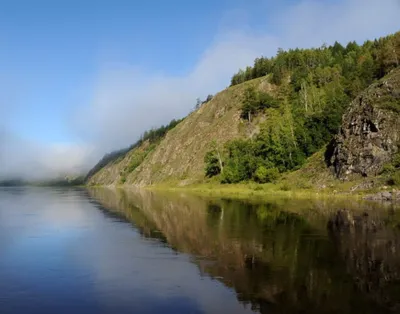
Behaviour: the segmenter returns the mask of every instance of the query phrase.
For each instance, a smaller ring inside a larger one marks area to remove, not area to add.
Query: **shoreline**
[[[155,191],[176,192],[182,192],[210,197],[227,197],[237,199],[250,199],[248,198],[266,199],[274,197],[285,198],[312,199],[341,199],[364,200],[364,197],[369,194],[363,191],[353,192],[338,192],[310,189],[297,189],[283,190],[276,184],[258,184],[254,183],[242,184],[232,184],[228,185],[203,183],[183,186],[165,185],[161,184],[157,185],[146,186],[142,188]],[[126,188],[126,186],[121,186],[122,188]]]
[[[378,187],[374,189],[356,190],[354,191],[323,189],[318,190],[314,188],[305,189],[297,188],[286,190],[282,189],[279,184],[261,184],[253,183],[224,185],[226,184],[218,184],[202,183],[183,186],[163,185],[155,185],[143,187],[146,189],[157,191],[182,192],[194,194],[201,196],[214,197],[226,197],[238,199],[266,199],[274,197],[285,198],[310,199],[336,199],[340,200],[347,199],[362,201],[387,202],[400,203],[400,190],[393,188],[386,188]]]
[[[349,189],[348,181],[334,186],[317,188],[316,186],[304,188],[288,185],[284,182],[261,184],[252,182],[233,184],[224,184],[212,182],[207,182],[192,184],[180,185],[175,182],[171,182],[144,186],[123,184],[124,185],[90,185],[86,184],[68,185],[35,185],[29,184],[21,186],[48,187],[92,188],[135,189],[142,189],[152,191],[180,193],[186,193],[213,198],[250,199],[269,199],[277,197],[279,198],[316,199],[335,199],[339,200],[348,199],[361,201],[390,202],[400,204],[400,189],[394,186],[390,187],[380,185],[373,188],[365,189]]]

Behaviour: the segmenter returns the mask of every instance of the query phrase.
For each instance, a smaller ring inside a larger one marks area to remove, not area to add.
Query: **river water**
[[[400,311],[400,296],[400,210],[393,205],[354,202],[281,199],[240,201],[135,190],[48,188],[19,187],[0,189],[0,313],[60,313],[298,313],[387,313]],[[336,213],[342,209],[349,209],[340,216]]]

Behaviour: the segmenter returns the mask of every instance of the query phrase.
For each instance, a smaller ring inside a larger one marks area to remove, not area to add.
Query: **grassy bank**
[[[179,186],[171,184],[161,184],[147,187],[148,189],[152,190],[181,192],[185,192],[212,197],[224,197],[244,199],[253,198],[268,198],[273,197],[296,198],[308,199],[323,198],[344,198],[361,199],[368,191],[359,191],[355,192],[332,190],[332,188],[319,189],[313,188],[294,188],[284,182],[279,183],[259,184],[255,183],[233,184],[205,183],[195,184],[183,186]]]

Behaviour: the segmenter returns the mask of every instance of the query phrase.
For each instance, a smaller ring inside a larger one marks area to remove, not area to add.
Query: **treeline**
[[[22,186],[26,184],[26,182],[24,180],[20,179],[3,179],[5,180],[0,180],[0,187],[7,187]]]
[[[367,41],[361,46],[354,42],[350,42],[345,47],[336,41],[333,46],[325,46],[315,49],[291,49],[287,51],[280,49],[275,57],[271,58],[261,57],[255,59],[253,66],[249,66],[233,75],[231,82],[231,86],[239,84],[249,80],[272,74],[272,81],[276,84],[281,84],[284,79],[290,77],[294,84],[299,88],[302,80],[307,78],[309,71],[317,68],[334,67],[347,79],[348,87],[356,91],[361,87],[360,84],[368,84],[372,82],[374,78],[378,78],[383,76],[399,65],[400,59],[400,31],[398,33],[372,41]],[[355,79],[353,84],[348,80]]]
[[[195,107],[193,108],[196,110],[198,109],[203,105],[207,103],[213,99],[213,95],[209,94],[205,100],[201,100],[200,98],[197,98]]]
[[[69,187],[80,186],[84,184],[85,182],[85,177],[83,176],[78,176],[74,177],[68,177],[52,179],[44,180],[40,180],[34,181],[29,183],[29,185],[35,186],[50,187]]]
[[[136,144],[136,146],[140,146],[143,142],[148,141],[152,142],[153,143],[164,137],[168,131],[172,129],[184,119],[177,119],[179,120],[172,119],[170,123],[164,126],[164,125],[158,128],[154,128],[148,131],[145,131],[141,137],[141,138]]]
[[[85,182],[92,177],[96,173],[109,164],[113,162],[117,162],[121,160],[125,157],[128,152],[135,148],[137,148],[147,141],[151,144],[155,143],[161,139],[166,135],[168,131],[172,129],[184,119],[184,118],[176,120],[176,119],[171,120],[169,124],[160,126],[159,128],[153,128],[147,131],[145,131],[138,141],[130,146],[126,148],[111,152],[107,154],[90,170],[85,179]]]
[[[238,72],[232,77],[231,86],[256,78],[268,75],[268,80],[276,86],[274,94],[269,94],[256,89],[248,88],[244,93],[241,119],[251,122],[253,116],[265,112],[268,118],[260,126],[260,131],[253,139],[243,140],[234,140],[221,147],[215,144],[205,157],[206,175],[210,177],[220,174],[221,181],[225,183],[233,183],[248,180],[254,180],[263,183],[273,181],[283,172],[299,168],[307,158],[328,143],[337,132],[341,123],[341,117],[351,101],[363,90],[398,66],[400,61],[400,32],[393,35],[373,41],[366,41],[362,46],[352,41],[344,47],[338,41],[332,46],[313,49],[297,49],[286,51],[280,49],[275,57],[269,59],[262,57],[255,60],[254,65]]]

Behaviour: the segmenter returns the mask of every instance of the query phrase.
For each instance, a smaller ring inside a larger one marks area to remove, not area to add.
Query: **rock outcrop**
[[[397,69],[378,82],[372,85],[353,101],[349,109],[343,117],[341,131],[332,142],[330,151],[327,155],[328,163],[332,168],[336,176],[341,179],[349,179],[355,175],[360,175],[364,177],[378,175],[384,164],[390,161],[393,155],[399,150],[400,140],[400,69]]]
[[[364,197],[364,199],[368,200],[381,201],[400,201],[400,191],[399,191],[393,190],[395,191],[389,191],[379,192],[375,194],[371,194]]]

